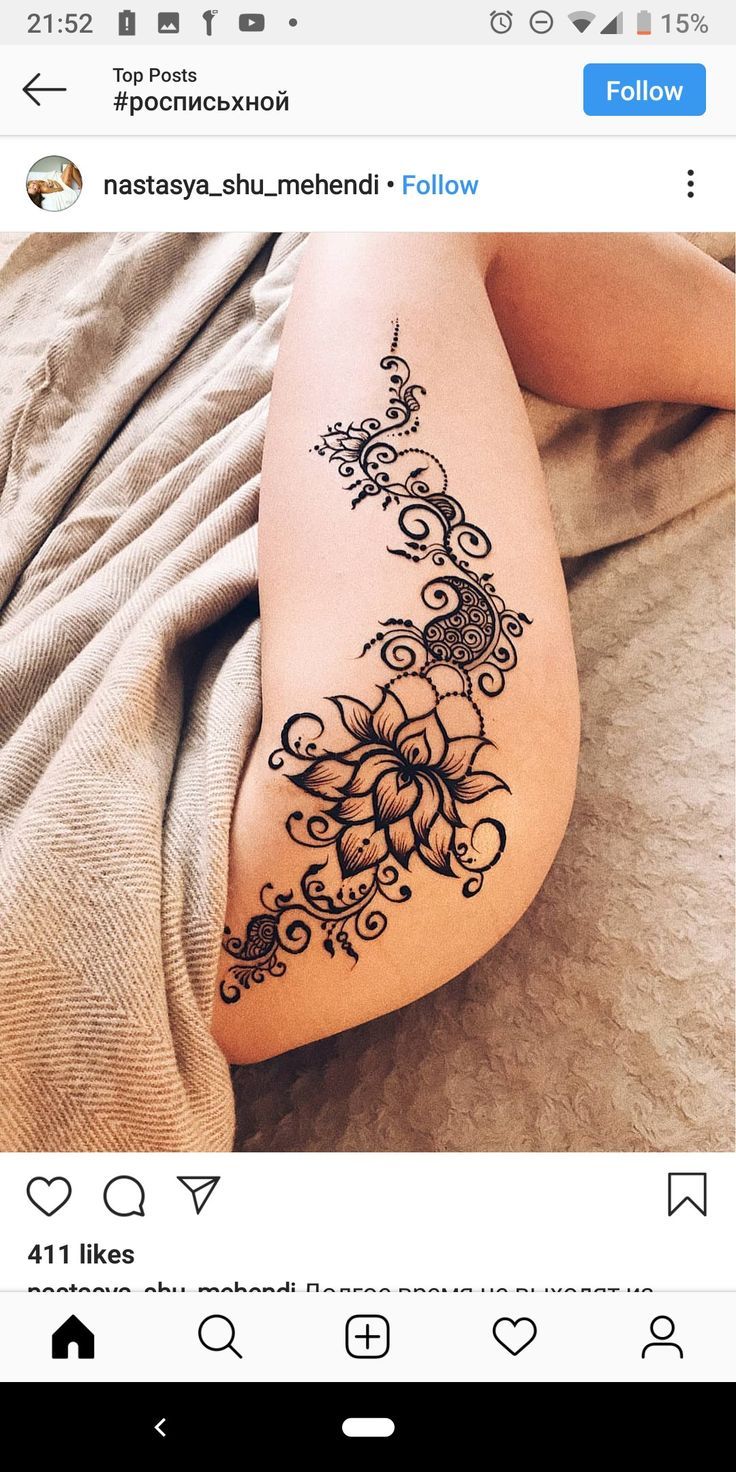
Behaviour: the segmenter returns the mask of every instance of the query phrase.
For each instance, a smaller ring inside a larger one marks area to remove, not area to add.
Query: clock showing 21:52
[[[29,34],[52,34],[56,31],[62,33],[91,34],[93,29],[93,19],[91,14],[87,13],[46,14],[32,13],[27,16]]]

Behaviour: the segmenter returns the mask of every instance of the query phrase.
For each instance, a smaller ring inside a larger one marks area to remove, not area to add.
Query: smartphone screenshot
[[[682,9],[392,0],[268,0],[262,13],[200,0],[92,0],[76,11],[4,0],[0,20],[0,1371],[5,1416],[43,1457],[210,1455],[290,1454],[382,1466],[415,1452],[516,1455],[546,1428],[600,1412],[620,1448],[632,1413],[652,1452],[684,1451],[736,1375],[734,921],[734,321],[736,12],[723,0]]]

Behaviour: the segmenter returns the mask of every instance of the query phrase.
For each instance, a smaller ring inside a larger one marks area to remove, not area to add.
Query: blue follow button
[[[701,64],[626,64],[587,64],[584,69],[584,113],[589,116],[703,116],[706,111],[706,67]]]

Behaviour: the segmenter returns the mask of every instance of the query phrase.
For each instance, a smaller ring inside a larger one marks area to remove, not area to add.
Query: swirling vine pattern
[[[426,388],[412,381],[408,362],[398,354],[398,321],[389,353],[380,360],[390,386],[384,416],[331,425],[314,447],[351,487],[353,508],[376,496],[385,511],[394,506],[403,546],[386,549],[417,564],[427,561],[435,571],[420,591],[429,616],[421,626],[408,618],[386,618],[361,653],[377,650],[392,675],[372,705],[348,696],[333,696],[335,736],[327,736],[325,722],[314,712],[297,713],[288,719],[268,764],[319,804],[316,811],[293,810],[285,826],[293,843],[324,855],[307,866],[296,887],[278,893],[270,882],[260,890],[260,911],[248,920],[240,937],[226,927],[221,947],[229,960],[219,993],[225,1003],[235,1003],[251,986],[286,974],[286,956],[302,954],[317,934],[330,958],[340,952],[356,963],[360,944],[377,938],[387,929],[387,905],[408,902],[413,891],[403,877],[413,859],[437,873],[462,880],[462,894],[469,899],[482,889],[485,874],[501,859],[506,843],[505,825],[486,809],[493,793],[510,793],[507,785],[490,767],[494,744],[486,734],[481,700],[499,695],[517,661],[516,643],[531,620],[507,607],[487,569],[479,573],[471,564],[487,558],[493,547],[485,531],[467,520],[462,504],[450,491],[447,470],[434,454],[400,443],[419,430],[419,408]]]

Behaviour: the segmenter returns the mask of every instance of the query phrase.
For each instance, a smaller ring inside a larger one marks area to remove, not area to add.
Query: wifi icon
[[[596,18],[594,13],[587,11],[576,11],[569,14],[569,19],[580,33],[584,33]]]

